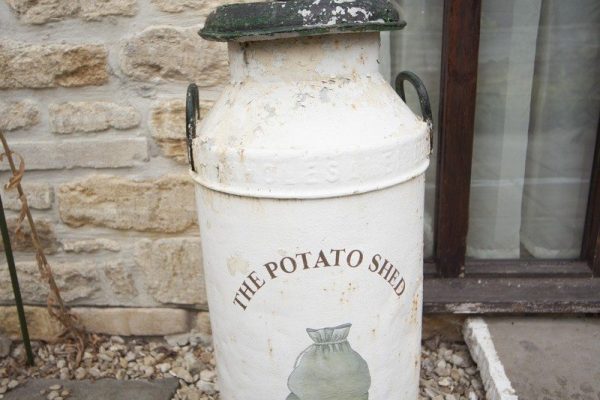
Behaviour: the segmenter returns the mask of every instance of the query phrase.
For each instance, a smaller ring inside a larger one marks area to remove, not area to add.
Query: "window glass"
[[[596,0],[483,0],[471,196],[469,233],[467,243],[467,255],[472,258],[491,259],[537,258],[542,259],[575,259],[580,254],[595,142],[598,130],[600,103],[600,2]]]
[[[398,0],[397,2],[401,8],[404,18],[407,22],[407,26],[401,31],[391,33],[389,45],[391,57],[390,64],[390,82],[394,81],[396,75],[400,72],[407,70],[414,72],[422,79],[426,86],[431,100],[434,119],[434,137],[437,137],[437,119],[439,106],[440,75],[443,19],[443,0]],[[433,254],[433,227],[435,196],[436,162],[435,154],[433,153],[430,166],[426,174],[425,213],[425,258],[431,258]],[[407,103],[415,113],[420,113],[420,108],[416,94],[407,88]]]

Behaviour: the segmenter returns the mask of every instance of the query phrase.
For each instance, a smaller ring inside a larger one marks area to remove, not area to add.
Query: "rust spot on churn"
[[[410,322],[411,322],[416,324],[418,320],[419,300],[419,293],[417,292],[413,297],[412,301]]]

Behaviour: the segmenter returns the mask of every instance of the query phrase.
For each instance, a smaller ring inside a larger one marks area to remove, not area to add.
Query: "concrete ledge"
[[[207,312],[203,312],[174,308],[91,308],[78,307],[71,310],[77,314],[88,331],[94,333],[124,336],[164,336],[188,332],[193,329],[203,333],[210,334],[210,325]],[[25,310],[30,336],[34,340],[41,340],[48,341],[54,339],[61,331],[61,325],[50,317],[45,307],[26,306]],[[21,338],[20,329],[15,306],[0,306],[0,334],[17,340]]]
[[[576,399],[585,400],[600,399],[600,319],[596,316],[518,316],[484,317],[497,353],[504,367],[506,374],[519,398],[528,400],[557,399]]]
[[[498,356],[487,325],[482,318],[468,318],[465,323],[463,330],[464,338],[470,350],[472,357],[478,365],[483,383],[486,390],[486,396],[487,400],[519,400],[513,387],[506,374],[503,366]]]
[[[186,332],[190,330],[190,317],[187,310],[179,309],[156,308],[72,308],[73,312],[79,316],[86,329],[91,332],[113,335],[126,336],[160,336],[169,335]]]

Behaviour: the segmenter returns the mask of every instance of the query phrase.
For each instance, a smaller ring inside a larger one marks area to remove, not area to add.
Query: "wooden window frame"
[[[489,261],[466,261],[466,245],[469,220],[469,208],[474,132],[481,11],[481,0],[445,0],[444,9],[439,126],[439,136],[437,141],[438,161],[434,234],[434,259],[425,264],[424,309],[426,313],[451,313],[464,314],[487,313],[600,313],[600,120],[598,128],[582,248],[580,260],[571,261],[533,261],[529,260]]]

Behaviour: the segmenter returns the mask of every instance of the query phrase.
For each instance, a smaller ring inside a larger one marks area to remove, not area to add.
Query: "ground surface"
[[[600,319],[528,317],[526,318],[485,318],[499,357],[518,397],[523,400],[556,400],[561,399],[600,400]]]
[[[59,398],[63,395],[72,400],[88,399],[99,400],[130,400],[134,399],[153,400],[161,400],[170,399],[178,389],[178,379],[172,378],[152,382],[140,381],[126,381],[110,379],[106,379],[95,381],[74,381],[44,380],[40,379],[31,381],[27,384],[5,395],[5,400],[45,400],[49,397],[53,397],[51,387]]]
[[[35,342],[36,364],[33,368],[24,368],[24,351],[21,344],[12,347],[8,357],[0,358],[0,400],[119,400],[123,399],[158,400],[219,400],[214,356],[210,337],[194,334],[149,341],[141,339],[128,340],[118,337],[95,337],[89,345],[79,366],[75,365],[76,348],[65,344],[52,345]],[[422,364],[420,400],[484,400],[483,391],[479,374],[464,344],[443,342],[437,336],[424,342],[422,350]]]

